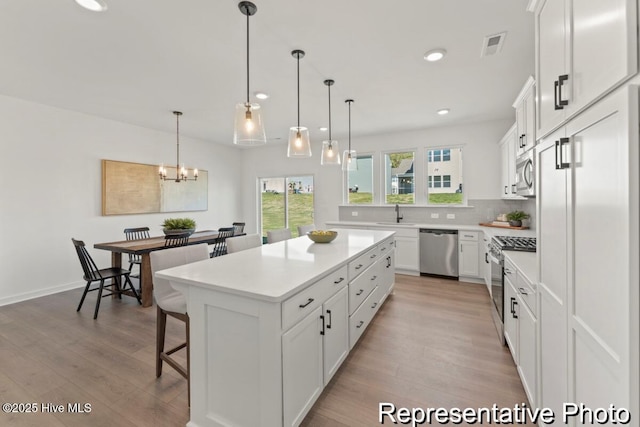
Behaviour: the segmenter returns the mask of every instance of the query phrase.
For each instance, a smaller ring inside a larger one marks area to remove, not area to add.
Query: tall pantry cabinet
[[[636,425],[640,416],[639,363],[640,345],[640,267],[640,197],[639,104],[638,87],[625,81],[638,71],[637,38],[638,9],[636,0],[545,0],[534,3],[536,18],[536,61],[538,92],[538,144],[536,148],[537,178],[539,278],[539,351],[538,406],[550,408],[561,415],[563,402],[583,403],[587,408],[624,408],[629,410]],[[554,39],[563,33],[564,42]]]

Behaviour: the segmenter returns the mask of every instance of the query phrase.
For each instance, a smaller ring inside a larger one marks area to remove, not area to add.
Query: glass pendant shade
[[[308,128],[304,127],[291,127],[289,133],[287,157],[312,157],[311,147]]]
[[[343,154],[342,165],[342,169],[346,171],[353,171],[357,170],[357,155],[356,150],[345,150]]]
[[[334,140],[327,140],[323,141],[321,163],[321,165],[340,165],[341,163],[339,145],[338,141]]]
[[[234,135],[234,144],[240,145],[251,146],[266,144],[266,136],[261,113],[260,105],[256,103],[250,103],[248,109],[246,103],[240,103],[236,105]]]

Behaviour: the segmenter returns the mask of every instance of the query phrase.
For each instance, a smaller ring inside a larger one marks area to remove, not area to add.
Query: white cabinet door
[[[518,320],[518,354],[519,365],[518,370],[531,407],[536,407],[536,320],[534,315],[524,303],[520,299],[518,305],[519,309]]]
[[[413,271],[415,272],[419,272],[419,257],[418,237],[407,237],[395,236],[396,255],[395,259],[396,265],[396,269]]]
[[[513,285],[506,275],[505,277],[504,284],[504,336],[516,365],[518,364],[518,300],[517,293]]]
[[[567,339],[567,305],[568,255],[567,250],[568,210],[567,189],[569,177],[565,169],[555,169],[568,158],[567,146],[561,144],[561,138],[565,136],[563,129],[542,140],[536,148],[538,163],[538,202],[539,206],[538,221],[539,238],[537,244],[540,262],[540,275],[539,280],[540,306],[538,320],[540,324],[540,366],[544,367],[540,373],[541,400],[538,406],[551,408],[556,413],[562,413],[562,403],[568,400]]]
[[[532,84],[527,91],[523,100],[524,116],[525,123],[523,131],[521,144],[522,146],[522,153],[534,147],[536,143],[535,120],[535,84]]]
[[[380,263],[381,279],[379,285],[383,291],[384,299],[392,291],[395,281],[395,250],[391,249],[390,251],[386,253],[384,258],[378,262]]]
[[[575,113],[628,77],[637,72],[637,0],[572,0],[572,42],[571,49],[572,69],[570,75],[572,94],[567,110],[568,115]]]
[[[502,175],[501,196],[503,198],[511,198],[516,196],[516,181],[515,166],[516,160],[515,156],[516,144],[516,125],[514,124],[513,126],[503,138],[500,143],[501,151],[501,161]]]
[[[459,240],[459,276],[472,277],[481,277],[479,270],[479,258],[478,254],[479,250],[479,246],[477,241],[473,241]]]
[[[490,297],[491,295],[491,261],[489,255],[490,255],[489,251],[490,245],[490,237],[484,234],[483,243],[484,253],[482,263],[481,262],[482,267],[484,280],[488,290]]]
[[[322,391],[324,386],[323,377],[323,359],[322,312],[322,307],[319,307],[293,327],[282,336],[283,398],[284,422],[285,426],[299,425]]]
[[[349,339],[348,288],[346,286],[324,303],[323,307],[324,325],[324,342],[323,346],[324,352],[324,383],[326,386],[346,357],[349,351]]]
[[[526,130],[526,110],[524,102],[520,101],[516,107],[516,132],[517,140],[516,153],[516,157],[523,153],[525,151],[523,141],[525,136]]]
[[[565,61],[568,56],[568,17],[565,13],[568,8],[564,0],[544,0],[536,16],[536,35],[538,39],[538,44],[536,53],[537,61],[537,72],[536,79],[538,102],[538,128],[537,135],[543,136],[561,123],[565,116],[565,111],[556,107],[558,102],[559,76],[568,75],[568,65]],[[568,98],[567,84],[565,80],[564,99]]]

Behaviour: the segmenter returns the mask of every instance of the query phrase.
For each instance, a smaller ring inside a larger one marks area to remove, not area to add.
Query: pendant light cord
[[[177,149],[176,147],[177,153],[177,159],[176,172],[178,175],[179,167],[179,163],[180,165],[179,158],[179,118],[180,114],[176,113],[175,112],[176,118],[176,125],[177,145]]]
[[[249,40],[249,10],[247,5],[246,9],[247,27],[247,108],[250,104],[250,100],[249,95],[250,91],[249,84],[249,47],[250,49]]]
[[[351,104],[352,100],[349,100],[348,103],[348,144],[349,158],[351,155]]]
[[[328,90],[329,110],[329,147],[333,146],[332,145],[331,126],[331,99],[330,90],[331,84],[329,84],[328,86]]]
[[[296,55],[297,59],[297,117],[298,115],[297,125],[298,129],[297,130],[299,134],[300,130],[300,88],[299,67],[300,55],[299,53]]]

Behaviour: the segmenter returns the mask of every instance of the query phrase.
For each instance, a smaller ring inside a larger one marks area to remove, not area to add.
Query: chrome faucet
[[[401,222],[399,221],[403,219],[403,216],[400,215],[399,206],[399,204],[396,204],[395,206],[396,218],[396,222],[399,223]]]

